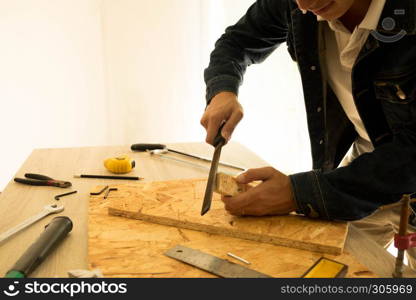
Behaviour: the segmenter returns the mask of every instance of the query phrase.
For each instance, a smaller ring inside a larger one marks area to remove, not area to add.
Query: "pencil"
[[[74,175],[74,178],[88,178],[103,179],[107,179],[124,180],[139,180],[143,179],[143,178],[132,176],[120,176],[102,175],[87,175],[84,174],[80,175]]]

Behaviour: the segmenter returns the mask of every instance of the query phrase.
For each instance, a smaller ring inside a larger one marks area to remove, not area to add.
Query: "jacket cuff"
[[[232,92],[236,94],[238,96],[240,81],[238,78],[228,75],[222,75],[212,79],[207,82],[206,95],[207,105],[211,100],[211,99],[219,93],[222,92]]]
[[[308,217],[312,218],[331,219],[325,206],[325,201],[324,196],[320,187],[318,177],[318,171],[314,170],[314,171],[307,172],[294,174],[289,176],[292,184],[294,197],[298,208],[297,213],[302,214]]]

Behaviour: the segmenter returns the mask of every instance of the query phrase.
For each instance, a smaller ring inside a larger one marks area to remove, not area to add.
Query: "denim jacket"
[[[298,64],[303,86],[313,161],[313,171],[290,175],[295,198],[300,213],[307,216],[333,220],[357,220],[369,215],[381,206],[399,201],[403,194],[416,192],[416,0],[387,0],[377,31],[371,33],[357,59],[352,72],[352,92],[357,109],[375,149],[372,153],[367,153],[358,157],[349,166],[336,168],[357,137],[356,131],[347,117],[334,93],[326,82],[320,63],[322,57],[321,24],[313,13],[302,14],[293,0],[257,0],[238,23],[228,28],[217,42],[208,67],[204,72],[207,89],[207,101],[223,90],[237,93],[247,67],[252,64],[262,62],[281,44],[286,42],[291,56]]]

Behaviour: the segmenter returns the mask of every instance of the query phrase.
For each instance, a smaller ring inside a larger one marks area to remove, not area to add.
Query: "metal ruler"
[[[272,277],[267,275],[223,259],[207,254],[203,252],[182,246],[178,245],[168,250],[165,254],[167,256],[183,262],[196,267],[203,270],[224,278],[270,278]]]

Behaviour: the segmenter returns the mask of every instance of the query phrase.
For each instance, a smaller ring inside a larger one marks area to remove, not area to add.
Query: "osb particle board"
[[[107,200],[103,199],[104,195],[98,196],[91,196],[89,204],[88,230],[88,257],[90,269],[100,269],[106,277],[125,277],[142,278],[146,277],[177,278],[183,278],[216,277],[211,274],[165,256],[164,252],[178,244],[205,252],[230,261],[246,266],[245,264],[226,256],[227,251],[233,253],[247,260],[251,263],[248,267],[276,278],[299,277],[322,256],[337,260],[349,266],[347,277],[375,277],[377,276],[356,261],[352,256],[345,252],[340,256],[329,255],[245,240],[155,224],[147,222],[108,215],[108,202],[120,196],[120,192],[111,192]]]
[[[315,220],[295,215],[271,217],[233,217],[224,210],[224,206],[218,194],[214,194],[211,209],[206,215],[200,216],[201,207],[206,185],[206,179],[188,179],[184,180],[157,182],[147,182],[129,185],[118,185],[119,193],[109,201],[109,214],[111,215],[142,220],[159,224],[194,230],[231,237],[244,239],[277,245],[337,255],[342,253],[347,231],[347,224]]]

